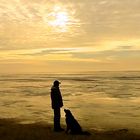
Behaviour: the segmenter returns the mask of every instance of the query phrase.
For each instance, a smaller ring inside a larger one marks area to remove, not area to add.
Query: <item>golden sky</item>
[[[56,72],[60,73],[67,72],[90,71],[115,70],[140,70],[140,0],[68,0],[0,0],[0,73],[18,73],[51,72]]]

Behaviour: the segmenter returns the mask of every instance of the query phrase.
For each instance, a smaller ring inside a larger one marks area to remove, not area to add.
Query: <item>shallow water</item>
[[[38,121],[45,121],[49,123],[53,123],[53,118],[52,110],[50,104],[50,89],[54,80],[57,79],[61,81],[60,87],[62,94],[64,102],[64,108],[69,108],[72,112],[75,117],[80,123],[82,126],[89,127],[95,129],[101,129],[124,128],[135,129],[140,130],[140,72],[91,72],[93,73],[75,74],[43,74],[9,75],[0,75],[0,110],[1,118],[17,118],[26,123]],[[62,109],[62,123],[65,124],[64,120],[65,116]]]

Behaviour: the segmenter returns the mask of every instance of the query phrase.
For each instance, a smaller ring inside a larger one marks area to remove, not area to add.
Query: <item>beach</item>
[[[139,76],[140,72],[92,72],[94,73],[74,74],[33,74],[23,75],[19,74],[13,75],[0,75],[0,136],[0,140],[31,139],[52,139],[52,140],[56,138],[61,139],[86,139],[94,139],[100,140],[104,139],[115,140],[113,139],[137,140],[139,139],[140,129],[140,120],[139,116],[140,112],[140,96],[139,92],[140,88],[140,78]],[[76,118],[84,130],[90,131],[93,134],[89,137],[85,136],[75,136],[67,135],[64,133],[53,133],[53,111],[51,108],[50,93],[50,89],[55,78],[61,81],[60,89],[62,93],[64,105],[61,111],[61,123],[64,128],[66,128],[65,118],[65,114],[63,109],[70,109],[75,118]]]
[[[89,130],[88,131],[92,134],[88,136],[86,135],[75,135],[67,134],[64,132],[53,132],[52,126],[51,125],[44,122],[37,123],[25,124],[18,123],[18,120],[12,119],[0,119],[0,139],[3,140],[57,140],[86,140],[84,139],[91,140],[140,140],[140,135],[130,131],[126,129],[113,130],[109,131]]]

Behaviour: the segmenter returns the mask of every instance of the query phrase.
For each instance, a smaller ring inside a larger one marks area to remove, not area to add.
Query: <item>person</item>
[[[51,102],[52,108],[54,112],[54,131],[59,132],[64,130],[65,129],[61,128],[60,121],[61,116],[61,112],[60,108],[63,107],[63,102],[61,93],[59,87],[60,82],[57,80],[56,79],[53,83],[53,86],[51,88]]]

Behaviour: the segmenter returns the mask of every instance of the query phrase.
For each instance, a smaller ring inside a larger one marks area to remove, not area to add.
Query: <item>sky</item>
[[[87,71],[115,71],[140,70],[140,0],[68,0],[0,0],[0,73],[51,73],[61,73]]]

